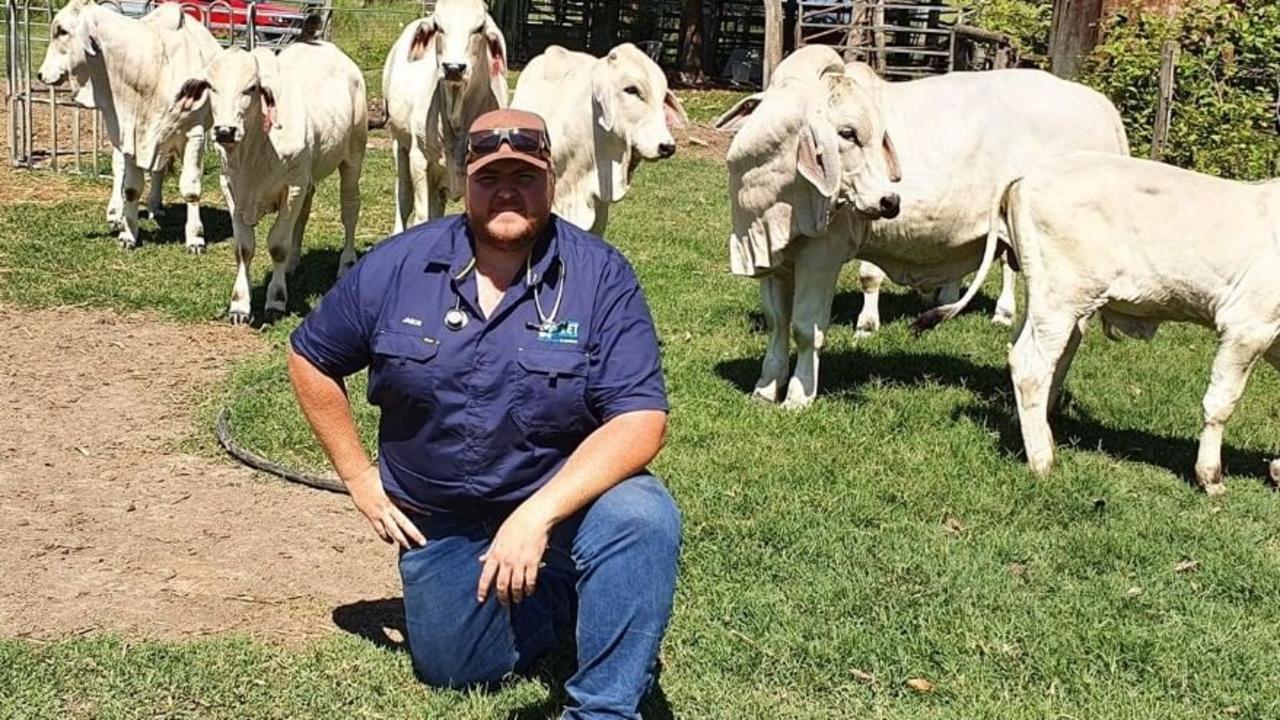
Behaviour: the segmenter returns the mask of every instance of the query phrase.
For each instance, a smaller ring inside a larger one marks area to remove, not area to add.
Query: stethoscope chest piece
[[[468,321],[467,314],[463,312],[460,308],[456,307],[447,311],[444,318],[444,322],[447,329],[451,331],[456,331],[460,330],[466,326]]]

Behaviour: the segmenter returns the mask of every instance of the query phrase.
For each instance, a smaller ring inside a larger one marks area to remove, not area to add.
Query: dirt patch
[[[98,182],[87,178],[41,170],[30,170],[15,168],[5,163],[0,165],[0,205],[10,205],[23,203],[52,204],[68,201],[100,200],[105,211],[110,188],[106,181]]]
[[[219,325],[178,325],[146,317],[68,309],[28,311],[0,306],[0,489],[0,635],[47,639],[107,630],[133,637],[176,638],[237,631],[272,640],[309,638],[331,632],[346,608],[367,606],[370,600],[399,595],[393,551],[376,539],[345,498],[259,476],[232,463],[171,451],[176,441],[192,432],[192,405],[237,357],[266,349],[262,340],[246,329]]]
[[[674,133],[680,153],[686,156],[718,162],[724,162],[734,135],[718,132],[710,124],[692,123],[682,129],[678,129]]]

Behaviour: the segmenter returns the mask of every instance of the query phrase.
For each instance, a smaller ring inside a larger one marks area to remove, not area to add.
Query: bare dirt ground
[[[390,607],[399,592],[392,550],[378,541],[345,498],[261,476],[231,463],[173,451],[176,442],[192,433],[192,406],[235,358],[264,349],[263,341],[241,327],[177,325],[152,318],[73,309],[30,311],[0,308],[0,462],[0,636],[44,639],[110,630],[128,637],[171,638],[238,632],[276,641],[309,638],[335,631],[335,621],[369,607]]]

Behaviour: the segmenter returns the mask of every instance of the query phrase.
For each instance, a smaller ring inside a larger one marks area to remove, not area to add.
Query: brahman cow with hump
[[[387,128],[392,137],[397,176],[395,231],[444,215],[447,200],[461,198],[465,172],[466,134],[473,120],[484,112],[507,105],[506,52],[505,39],[481,0],[439,0],[432,16],[409,23],[389,52],[383,68],[383,89],[387,106]]]
[[[360,209],[359,187],[368,130],[365,84],[360,70],[350,58],[332,44],[315,40],[290,44],[277,55],[265,48],[247,52],[238,48],[224,49],[201,75],[189,79],[177,96],[176,103],[185,112],[197,112],[207,104],[212,112],[213,135],[222,161],[221,182],[231,216],[236,245],[237,271],[229,308],[230,321],[237,324],[250,320],[249,268],[255,252],[255,226],[267,213],[277,213],[266,243],[274,267],[266,294],[264,321],[271,322],[286,311],[286,275],[298,266],[302,241],[317,183],[337,170],[340,177],[340,202],[345,244],[339,260],[339,276],[356,263],[354,237]]]
[[[641,161],[668,158],[677,151],[671,128],[683,126],[688,120],[680,102],[668,88],[666,77],[655,62],[629,42],[615,47],[602,59],[554,45],[530,61],[519,77],[511,106],[543,116],[550,136],[556,185],[554,213],[599,236],[605,232],[610,204],[621,200],[628,192],[634,171]]]
[[[199,211],[204,135],[209,122],[208,115],[175,112],[172,101],[184,81],[205,66],[221,48],[203,25],[188,18],[177,4],[164,4],[140,20],[128,18],[91,0],[72,0],[54,16],[50,26],[51,41],[38,74],[43,82],[55,86],[70,81],[80,103],[100,109],[107,136],[113,147],[113,173],[115,181],[107,212],[108,223],[119,226],[120,246],[133,249],[138,243],[138,206],[143,184],[142,169],[153,173],[148,205],[153,217],[160,216],[164,171],[175,158],[182,158],[180,190],[188,206],[184,241],[189,252],[202,252],[205,245]]]
[[[1182,321],[1210,327],[1220,338],[1203,404],[1204,421],[1194,473],[1207,494],[1223,493],[1221,453],[1222,432],[1243,392],[1254,365],[1262,358],[1280,370],[1280,290],[1280,181],[1252,184],[1225,180],[1149,161],[1095,153],[1079,153],[1046,160],[999,190],[989,212],[1006,223],[1012,258],[1025,276],[1026,307],[1014,331],[1009,360],[1027,459],[1035,473],[1048,473],[1054,460],[1054,444],[1047,417],[1056,400],[1089,318],[1097,313],[1106,336],[1151,339],[1161,322]],[[918,323],[926,328],[960,311],[972,292],[956,304],[926,313]],[[992,224],[984,257],[994,257],[999,240]]]
[[[1039,158],[1081,148],[1125,154],[1128,146],[1119,114],[1105,97],[1085,87],[1035,70],[1006,70],[950,75],[897,84],[871,82],[869,69],[859,62],[846,65],[830,47],[809,45],[782,61],[767,91],[744,99],[717,121],[719,127],[739,130],[727,153],[733,226],[730,238],[731,269],[735,274],[760,278],[770,341],[755,396],[793,408],[808,406],[816,395],[819,355],[829,323],[836,282],[843,263],[854,257],[875,263],[896,282],[929,291],[960,280],[979,266],[989,225],[988,202],[993,189]],[[881,192],[885,176],[856,178],[847,164],[851,156],[902,179],[891,188],[902,201],[879,205],[869,189]],[[821,169],[841,182],[825,185],[805,171],[804,138],[824,138]],[[788,378],[788,329],[795,336],[798,357],[794,373]]]

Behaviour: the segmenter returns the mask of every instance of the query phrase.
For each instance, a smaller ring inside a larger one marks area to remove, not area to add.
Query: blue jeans
[[[577,670],[565,685],[568,700],[563,719],[639,718],[638,707],[652,682],[658,650],[672,609],[681,526],[678,510],[666,489],[651,475],[639,475],[623,481],[552,530],[534,595],[508,608],[501,607],[492,591],[483,605],[475,599],[482,564],[477,560],[487,549],[502,520],[482,521],[439,514],[410,516],[428,540],[425,546],[401,553],[400,562],[409,643],[415,672],[427,685],[446,688],[491,686],[524,669],[558,645],[558,636],[572,632],[576,638]]]

